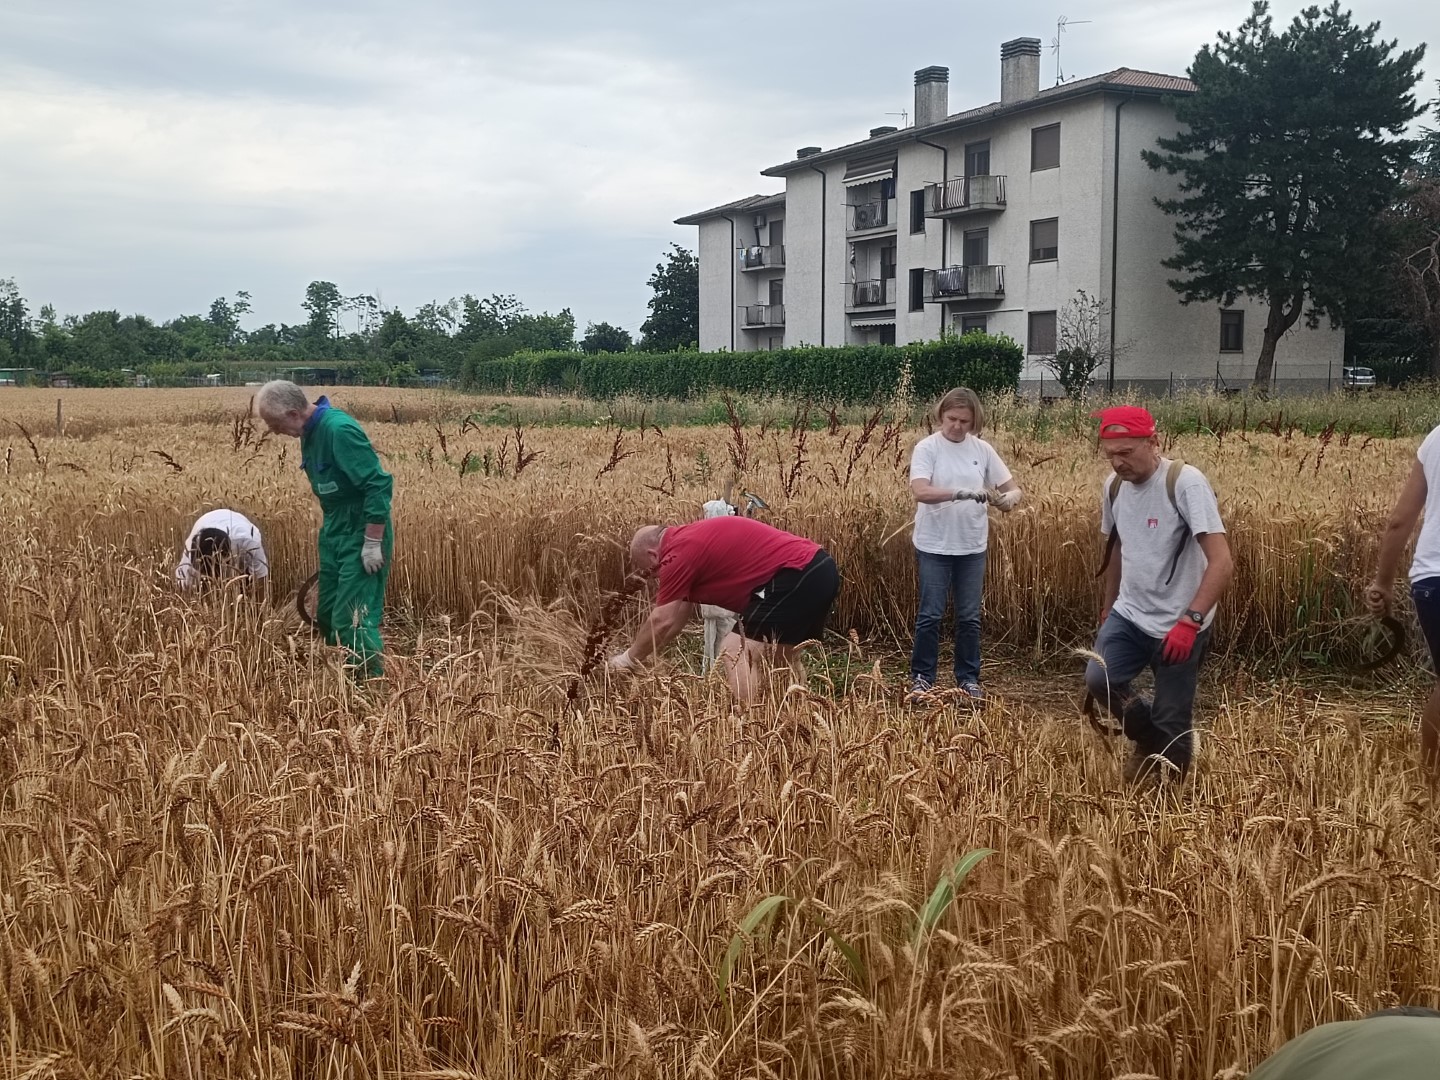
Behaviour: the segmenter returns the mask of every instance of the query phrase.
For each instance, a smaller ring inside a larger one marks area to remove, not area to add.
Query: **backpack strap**
[[[1176,494],[1176,490],[1179,478],[1185,465],[1184,461],[1180,459],[1173,459],[1168,466],[1166,478],[1166,492],[1173,509],[1180,515]],[[1183,521],[1183,513],[1181,516]]]
[[[1176,498],[1176,489],[1179,478],[1185,466],[1185,462],[1178,458],[1171,461],[1166,474],[1166,491],[1170,502],[1185,529],[1173,556],[1170,571],[1165,583],[1167,586],[1171,583],[1178,568],[1178,564],[1193,534]]]
[[[1107,538],[1101,564],[1095,576],[1099,578],[1103,576],[1111,560],[1117,540],[1117,528],[1114,518],[1113,510],[1122,482],[1121,478],[1117,475],[1112,478],[1107,490],[1108,502],[1112,511],[1112,529]],[[1171,489],[1173,503],[1173,485]]]

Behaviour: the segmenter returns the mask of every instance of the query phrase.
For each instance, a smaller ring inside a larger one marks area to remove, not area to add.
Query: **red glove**
[[[1184,663],[1190,658],[1200,627],[1187,617],[1181,619],[1164,638],[1161,653],[1162,660],[1168,664]]]

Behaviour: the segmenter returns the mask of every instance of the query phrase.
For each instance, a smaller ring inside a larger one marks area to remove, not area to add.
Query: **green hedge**
[[[895,394],[908,363],[911,392],[919,400],[934,399],[955,386],[968,386],[982,393],[1016,389],[1023,361],[1022,349],[1008,337],[974,333],[901,346],[802,347],[769,352],[665,353],[630,352],[582,356],[575,353],[523,353],[466,367],[470,389],[511,394],[569,393],[604,399],[622,396],[683,399],[720,391],[759,396],[772,395],[837,404],[859,404],[887,399]]]

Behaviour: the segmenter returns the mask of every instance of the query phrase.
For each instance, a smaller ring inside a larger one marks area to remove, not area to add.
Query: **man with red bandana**
[[[1101,531],[1106,539],[1098,633],[1093,651],[1103,660],[1091,660],[1086,669],[1086,687],[1099,705],[1117,719],[1134,746],[1124,771],[1126,780],[1184,779],[1193,754],[1193,706],[1199,663],[1208,644],[1215,607],[1233,576],[1233,563],[1213,490],[1200,470],[1162,457],[1152,415],[1141,406],[1119,405],[1092,414],[1099,419],[1099,445],[1112,470],[1101,492]],[[1146,668],[1154,671],[1154,694],[1150,700],[1132,691],[1131,683]]]

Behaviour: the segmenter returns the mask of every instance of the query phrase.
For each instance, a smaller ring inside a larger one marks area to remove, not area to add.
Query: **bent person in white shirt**
[[[260,530],[241,513],[227,509],[218,509],[206,513],[196,520],[185,542],[175,576],[180,587],[187,590],[202,586],[212,580],[224,580],[234,576],[244,577],[248,583],[264,582],[269,576],[268,558],[264,549]]]

